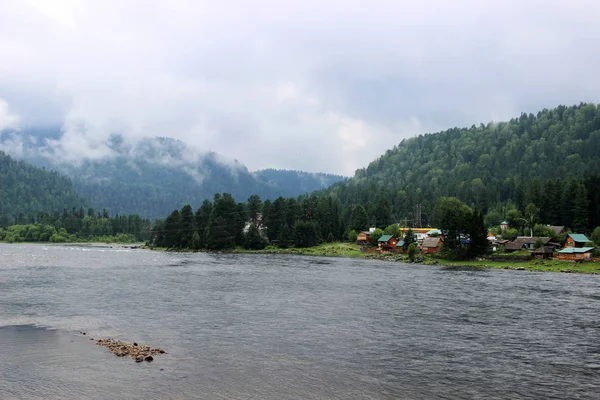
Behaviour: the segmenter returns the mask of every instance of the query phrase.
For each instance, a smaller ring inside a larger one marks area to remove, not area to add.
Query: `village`
[[[596,248],[593,243],[585,234],[567,232],[564,226],[548,226],[554,233],[556,237],[526,236],[517,236],[508,240],[490,231],[487,236],[488,244],[488,253],[492,260],[500,260],[504,258],[526,261],[534,258],[543,259],[552,259],[581,262],[588,261],[600,261],[598,258],[594,258],[594,252]],[[373,253],[402,253],[406,251],[404,239],[408,231],[412,231],[417,249],[423,254],[440,253],[444,239],[444,233],[438,229],[429,227],[425,228],[398,227],[398,235],[382,235],[378,238],[375,233],[377,229],[373,227],[366,231],[358,232],[356,243],[362,247],[362,252]],[[500,227],[501,232],[508,230],[508,222],[503,221]],[[465,236],[464,241],[468,244],[469,238]]]

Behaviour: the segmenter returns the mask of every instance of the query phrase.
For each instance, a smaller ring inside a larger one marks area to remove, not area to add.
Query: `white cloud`
[[[14,129],[18,127],[20,121],[20,117],[12,113],[9,109],[8,103],[0,97],[0,131],[7,129]]]
[[[65,0],[0,0],[0,99],[0,123],[18,115],[23,125],[57,123],[64,125],[65,134],[59,145],[68,158],[98,158],[112,155],[105,143],[113,132],[120,132],[132,143],[145,136],[171,136],[203,150],[213,150],[231,159],[237,158],[251,169],[272,167],[348,174],[361,167],[409,135],[509,118],[523,111],[534,112],[541,108],[584,101],[600,102],[600,81],[594,68],[600,61],[600,53],[593,51],[600,38],[596,23],[600,15],[600,5],[590,0],[479,1],[442,1],[406,2],[342,0],[241,1],[175,0],[169,2]]]

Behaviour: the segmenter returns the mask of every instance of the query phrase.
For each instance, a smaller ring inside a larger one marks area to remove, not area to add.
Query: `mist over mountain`
[[[14,223],[29,223],[28,218],[36,215],[40,211],[47,211],[56,212],[74,207],[85,206],[87,202],[77,192],[68,178],[55,172],[37,168],[25,162],[16,160],[0,150],[0,227]]]
[[[58,128],[28,128],[21,130],[7,130],[0,132],[0,149],[18,158],[37,166],[54,169],[70,177],[75,188],[96,208],[106,208],[113,214],[137,214],[150,218],[162,218],[176,206],[187,204],[199,205],[206,198],[211,199],[215,193],[229,192],[238,201],[245,201],[251,194],[257,194],[263,199],[274,199],[280,196],[292,197],[328,187],[334,183],[343,180],[342,176],[318,173],[269,169],[252,172],[237,160],[228,160],[213,152],[204,152],[189,146],[178,140],[162,137],[131,140],[117,134],[111,135],[108,140],[92,143],[88,141],[77,148],[77,143],[63,138]]]

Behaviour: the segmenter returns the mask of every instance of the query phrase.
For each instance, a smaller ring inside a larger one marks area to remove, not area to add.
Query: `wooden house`
[[[560,235],[566,232],[565,227],[566,226],[549,226],[549,228],[553,230],[556,236]]]
[[[418,243],[421,244],[424,239],[428,236],[428,232],[434,231],[438,229],[434,228],[416,228],[400,227],[399,229],[400,237],[404,237],[406,233],[409,229],[412,230],[413,233]]]
[[[507,221],[503,221],[500,225],[500,227],[502,231],[508,229],[509,225]]]
[[[594,247],[566,247],[559,251],[557,257],[559,260],[576,261],[591,261],[593,257],[593,253]]]
[[[591,240],[587,238],[584,234],[569,234],[565,239],[565,241],[563,245],[564,248],[583,248],[587,242],[591,242]]]
[[[441,248],[442,241],[442,237],[428,237],[423,240],[421,247],[421,252],[425,254],[439,252]]]
[[[532,237],[518,236],[514,241],[506,243],[504,246],[505,251],[509,252],[516,251],[523,249],[533,250],[537,241],[540,240],[542,241],[544,246],[548,245],[551,239],[550,237]]]
[[[359,233],[358,234],[356,243],[363,246],[368,245],[371,243],[370,240],[370,232],[368,231],[362,231]]]
[[[531,255],[536,258],[546,259],[550,259],[553,258],[554,252],[554,247],[552,246],[542,246],[540,247],[535,249],[531,251]]]
[[[396,249],[398,241],[397,239],[390,235],[382,235],[378,240],[378,246],[380,250],[385,251],[392,251]]]

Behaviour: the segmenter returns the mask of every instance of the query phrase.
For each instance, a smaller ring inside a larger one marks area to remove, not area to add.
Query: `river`
[[[599,276],[498,270],[461,270],[367,260],[279,255],[259,255],[166,253],[106,246],[0,244],[0,399],[139,399],[531,399],[596,399],[600,397],[600,280]],[[94,344],[89,337],[135,341],[166,349],[168,354],[156,357],[153,362],[135,363],[132,359],[115,357],[105,348]]]

